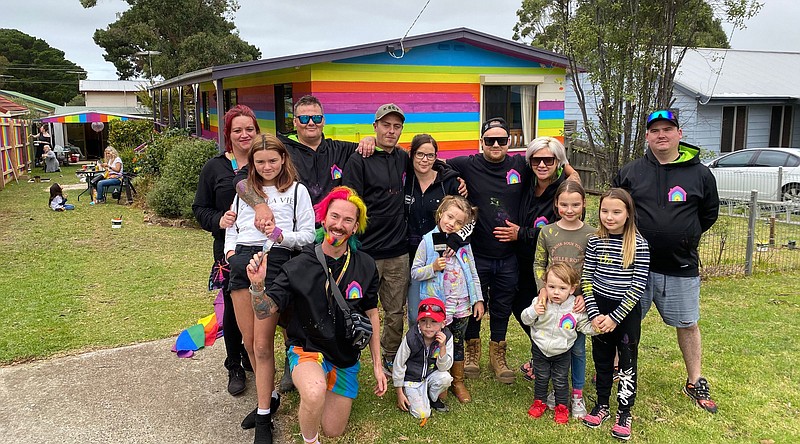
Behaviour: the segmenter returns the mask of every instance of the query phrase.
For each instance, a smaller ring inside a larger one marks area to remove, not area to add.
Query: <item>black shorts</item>
[[[235,254],[231,256],[228,260],[230,267],[229,290],[232,291],[249,288],[250,282],[246,272],[246,268],[255,253],[262,251],[262,246],[257,246],[237,245],[235,249]]]

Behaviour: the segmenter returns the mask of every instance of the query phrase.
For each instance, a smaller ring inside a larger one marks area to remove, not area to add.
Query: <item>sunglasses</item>
[[[541,163],[543,163],[547,166],[551,166],[555,164],[556,160],[556,158],[552,156],[546,157],[538,157],[532,156],[529,161],[532,166],[537,166]]]
[[[316,124],[321,124],[321,123],[323,119],[323,115],[298,115],[297,118],[300,123],[304,125],[305,125],[309,123],[309,121],[313,121],[315,125]]]
[[[504,146],[508,144],[509,138],[509,137],[505,136],[507,137],[483,137],[484,145],[487,146],[492,146],[496,143],[501,146]]]
[[[429,304],[421,304],[419,307],[419,312],[426,312],[424,311],[436,312],[440,313],[444,311],[445,310],[441,307],[437,305]]]
[[[677,118],[674,113],[668,110],[661,110],[653,112],[649,115],[647,119],[647,124],[656,119],[666,119],[674,121],[677,121]]]
[[[416,152],[414,157],[419,160],[428,159],[426,160],[432,161],[436,159],[437,154],[435,153],[428,153]]]

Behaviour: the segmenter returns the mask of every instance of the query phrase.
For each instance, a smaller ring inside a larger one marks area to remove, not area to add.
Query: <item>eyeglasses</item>
[[[441,307],[437,305],[429,304],[421,304],[419,307],[419,312],[431,311],[432,312],[437,312],[441,313],[445,310]]]
[[[668,110],[659,110],[650,114],[647,119],[648,124],[656,119],[666,119],[668,120],[677,121],[677,118],[674,113]]]
[[[529,161],[531,165],[536,166],[537,166],[541,163],[545,163],[543,165],[550,166],[554,165],[556,161],[556,157],[551,156],[547,157],[536,157],[532,156]]]
[[[416,152],[414,156],[416,159],[421,160],[426,159],[430,161],[434,161],[436,159],[437,155],[436,153],[430,153]]]
[[[483,137],[484,145],[487,146],[492,146],[496,143],[501,146],[504,146],[508,144],[509,138],[509,137],[505,136],[507,137]]]
[[[313,121],[315,125],[316,124],[321,124],[321,123],[323,119],[323,115],[300,115],[296,116],[298,120],[301,124],[305,125],[309,123],[309,121]]]

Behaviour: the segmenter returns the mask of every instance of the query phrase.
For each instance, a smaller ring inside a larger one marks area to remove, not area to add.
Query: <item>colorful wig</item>
[[[357,218],[358,226],[356,234],[363,234],[366,229],[367,223],[367,208],[360,196],[351,188],[344,186],[339,186],[332,189],[330,193],[323,198],[319,203],[314,206],[316,217],[316,221],[319,225],[323,222],[326,216],[331,202],[335,200],[345,200],[352,203],[356,206],[358,213]],[[321,242],[324,236],[324,228],[320,227],[317,231],[316,239],[317,243]],[[348,242],[353,249],[357,248],[358,242],[355,235],[349,238]]]

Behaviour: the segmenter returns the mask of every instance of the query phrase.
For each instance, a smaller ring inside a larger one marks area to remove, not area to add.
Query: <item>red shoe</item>
[[[569,410],[564,404],[560,404],[555,407],[555,412],[554,419],[556,423],[561,424],[567,424],[569,417]]]
[[[547,409],[547,405],[540,400],[535,400],[534,404],[531,405],[528,411],[528,415],[531,417],[536,418],[540,418]]]

